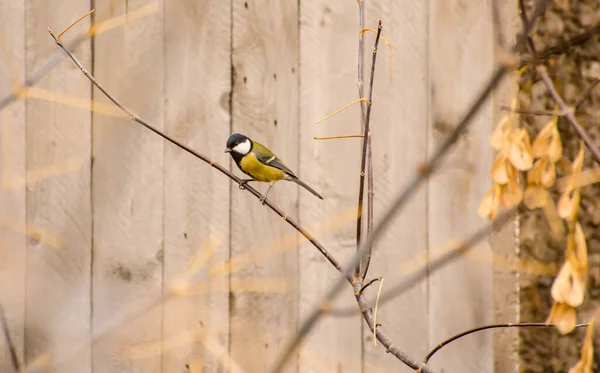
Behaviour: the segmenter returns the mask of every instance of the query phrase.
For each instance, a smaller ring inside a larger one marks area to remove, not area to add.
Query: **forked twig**
[[[363,293],[369,286],[378,281],[382,281],[382,277],[378,277],[380,278],[375,278],[362,285],[356,292],[355,295],[359,295]]]
[[[495,220],[478,229],[462,240],[450,251],[426,263],[413,271],[401,281],[386,291],[379,300],[379,304],[382,305],[402,295],[412,288],[418,283],[434,273],[438,270],[461,257],[470,250],[479,242],[490,234],[495,228],[504,224],[514,218],[516,210],[512,209],[503,212],[498,215]],[[342,317],[356,315],[357,311],[354,307],[349,307],[345,308],[333,309],[329,310],[329,313],[337,317]],[[378,279],[370,281],[361,288],[361,294],[363,289]]]
[[[512,61],[503,60],[501,64],[495,68],[488,81],[466,111],[458,124],[438,148],[428,162],[422,166],[415,176],[401,190],[400,194],[396,197],[383,215],[381,222],[375,227],[373,233],[364,240],[356,254],[343,268],[344,276],[340,277],[330,288],[324,297],[319,301],[318,305],[329,304],[339,294],[346,278],[354,269],[366,252],[367,248],[383,233],[393,218],[406,204],[423,183],[439,166],[441,161],[462,135],[486,101],[512,65]],[[277,360],[271,372],[279,372],[289,357],[299,344],[303,340],[314,325],[324,314],[325,308],[316,306],[300,326],[295,337],[282,352]],[[538,18],[545,12],[550,0],[538,0],[531,19],[528,23],[524,25],[523,30],[517,37],[517,41],[512,50],[517,51],[526,41]],[[429,368],[415,362],[400,351],[396,351],[390,340],[378,329],[376,334],[379,341],[400,360],[415,370],[419,368],[422,373],[433,372]],[[369,310],[365,310],[366,303],[361,306],[360,295],[357,300],[369,327],[372,327],[368,318]],[[354,285],[360,287],[362,283]]]
[[[593,141],[588,134],[579,123],[573,112],[566,104],[563,99],[557,91],[552,81],[548,75],[545,67],[540,65],[536,67],[536,70],[540,76],[540,77],[546,86],[550,94],[558,105],[561,112],[565,112],[565,116],[570,123],[578,137],[583,141],[593,156],[597,163],[600,163],[600,150],[595,145]]]
[[[64,46],[62,42],[57,39],[49,28],[49,32],[58,46],[66,53],[82,72],[104,95],[129,116],[131,120],[135,121],[164,139],[205,162],[225,175],[238,184],[240,179],[220,164],[186,145],[170,137],[145,121],[136,115],[122,104],[99,83],[83,66],[70,50]],[[300,224],[290,217],[274,203],[267,199],[263,203],[299,232],[320,251],[323,256],[339,271],[341,271],[341,265],[333,255],[305,229]],[[260,200],[262,194],[255,189],[248,185],[243,188]],[[350,281],[349,275],[347,280]]]

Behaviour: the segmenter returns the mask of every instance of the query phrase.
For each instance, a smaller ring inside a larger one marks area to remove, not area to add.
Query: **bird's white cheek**
[[[233,150],[234,151],[237,153],[242,154],[246,154],[250,151],[251,147],[251,144],[249,140],[246,140],[242,142],[234,147]]]

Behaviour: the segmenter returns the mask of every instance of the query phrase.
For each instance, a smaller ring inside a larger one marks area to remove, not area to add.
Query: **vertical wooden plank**
[[[518,272],[509,271],[501,266],[494,266],[493,281],[493,323],[515,323],[520,322],[519,315],[519,295]],[[494,372],[511,372],[515,373],[519,371],[519,330],[515,328],[509,329],[496,329],[493,334]],[[516,258],[519,241],[516,232],[518,221],[510,221],[502,227],[498,227],[489,239],[490,245],[495,255],[500,258]],[[522,29],[522,25],[517,6],[513,0],[498,0],[501,18],[500,29],[507,45],[512,44],[518,32]],[[510,94],[517,89],[513,74],[508,77],[496,90],[493,95],[493,123],[494,127],[507,113],[501,110],[501,105],[510,105]],[[495,53],[496,61],[503,57],[504,51],[496,48]],[[491,179],[488,183],[491,187]]]
[[[0,178],[0,220],[2,224],[0,231],[0,305],[3,307],[11,335],[19,360],[23,362],[24,338],[26,248],[26,237],[22,232],[26,222],[25,207],[25,196],[26,190],[24,184],[11,186],[10,181],[14,178],[25,174],[25,101],[19,101],[0,112]],[[23,82],[25,75],[24,67],[26,58],[25,29],[25,1],[0,2],[0,55],[2,56],[0,64],[0,97],[4,97],[12,91],[15,79]],[[0,341],[0,372],[13,372],[13,366],[7,344],[3,337]]]
[[[493,67],[493,57],[494,39],[489,2],[477,2],[458,0],[430,0],[430,69],[431,115],[429,129],[429,152],[434,151],[447,134],[447,126],[455,124],[489,78]],[[469,130],[429,184],[429,242],[431,248],[438,248],[452,239],[458,239],[487,223],[475,214],[479,203],[489,187],[489,169],[492,158],[492,150],[489,141],[492,125],[492,100],[488,99]],[[432,274],[429,280],[429,342],[433,345],[461,331],[492,322],[492,276],[491,263],[478,263],[462,258]],[[493,364],[491,333],[480,333],[450,345],[436,355],[431,363],[433,368],[451,371],[491,371]],[[490,251],[487,241],[478,244],[478,250]]]
[[[266,145],[275,153],[294,171],[298,171],[298,13],[297,2],[275,2],[264,0],[251,1],[233,0],[233,43],[232,60],[234,71],[232,106],[232,132],[242,133]],[[296,286],[298,265],[296,249],[280,254],[275,254],[260,260],[232,275],[232,279],[247,277],[261,278],[273,276],[289,286],[290,290],[284,294],[272,294],[267,287],[256,293],[249,293],[232,288],[231,301],[231,317],[230,352],[232,357],[249,372],[261,372],[267,370],[288,338],[294,333],[297,327],[297,305]],[[248,194],[237,191],[237,185],[233,185],[231,200],[231,258],[294,234],[290,227]],[[298,187],[293,183],[281,182],[274,187],[268,197],[293,216],[297,214]],[[255,184],[260,191],[266,191],[268,184]],[[290,371],[295,371],[296,362],[292,360],[288,366]],[[233,163],[236,174],[241,174]]]
[[[408,0],[365,2],[367,18],[365,27],[376,28],[378,20],[383,20],[383,35],[392,43],[394,50],[392,65],[393,81],[388,76],[388,57],[391,52],[382,41],[379,48],[375,79],[371,121],[373,148],[375,217],[380,217],[396,194],[413,176],[417,165],[427,159],[428,131],[425,122],[428,111],[428,3]],[[421,265],[414,258],[423,258],[427,249],[427,188],[422,188],[406,207],[405,211],[392,222],[392,226],[377,244],[370,268],[370,278],[384,276],[383,293],[403,278],[399,274],[406,274],[408,269]],[[416,359],[423,357],[429,346],[427,338],[428,321],[427,296],[427,284],[424,280],[407,293],[378,309],[377,320],[385,331],[401,349]],[[387,354],[380,344],[374,345],[371,332],[363,322],[365,371],[392,371],[411,372],[412,370]],[[366,74],[368,78],[371,66],[372,48],[375,34],[366,34],[365,57]],[[374,299],[378,289],[376,283],[367,292]],[[365,88],[369,84],[367,77]]]
[[[122,313],[124,308],[160,292],[162,288],[163,256],[163,140],[144,128],[125,118],[116,118],[93,113],[93,150],[94,156],[93,179],[94,227],[93,292],[93,328],[98,331],[113,317]],[[122,102],[159,129],[163,127],[163,4],[158,0],[158,11],[152,15],[128,23],[96,37],[94,44],[94,75]],[[99,372],[161,372],[161,356],[157,353],[142,359],[131,359],[124,354],[126,348],[147,342],[158,342],[161,338],[161,306],[157,306],[142,316],[118,328],[93,349],[93,369]],[[125,2],[113,2],[115,15],[130,13],[151,2],[147,0],[129,0]],[[96,0],[96,8],[107,9],[109,0]],[[98,90],[94,90],[94,98],[102,102],[109,102]],[[101,21],[109,15],[100,15],[96,21]]]
[[[223,152],[225,139],[229,136],[229,101],[231,85],[230,47],[231,5],[229,1],[217,0],[202,1],[187,0],[165,3],[165,132],[223,164],[229,164],[229,155]],[[229,180],[206,164],[170,144],[165,144],[165,244],[164,285],[175,282],[198,251],[212,239],[219,241],[220,245],[215,249],[209,263],[225,262],[229,256]],[[177,299],[165,304],[163,311],[163,332],[165,340],[183,333],[199,329],[219,342],[224,349],[228,349],[229,298],[227,293],[219,291],[196,297]],[[183,367],[194,359],[201,359],[203,370],[209,372],[225,371],[215,356],[200,343],[168,349],[163,358],[163,372],[184,372]],[[227,275],[214,279],[216,288],[228,289]]]
[[[90,171],[91,139],[90,112],[65,105],[28,98],[26,111],[27,175],[33,175],[41,170],[56,167],[57,174],[39,179],[31,178],[27,183],[27,228],[40,229],[57,238],[60,244],[53,248],[43,244],[45,233],[40,236],[41,240],[29,239],[27,247],[27,285],[25,349],[26,360],[31,360],[43,353],[49,352],[56,356],[73,350],[74,343],[90,333],[90,301],[91,225]],[[48,34],[47,26],[60,31],[89,10],[89,3],[76,0],[51,0],[46,2],[26,1],[27,72],[31,72],[50,53],[58,48]],[[91,99],[90,82],[83,78],[77,68],[66,57],[64,62],[39,82],[38,87],[62,94],[84,99]],[[71,372],[91,372],[90,348],[83,350],[67,362],[50,371]],[[82,63],[90,65],[90,42],[85,42],[75,53]],[[79,33],[89,26],[89,20],[85,20],[72,29],[71,33]],[[81,166],[69,170],[66,166],[70,161]]]
[[[313,123],[340,107],[356,99],[358,24],[358,9],[356,3],[342,0],[329,1],[303,0],[301,4],[301,39],[300,170],[300,177],[324,196],[324,201],[316,200],[310,194],[300,193],[300,221],[308,227],[325,228],[328,224],[343,225],[337,231],[320,233],[317,237],[343,264],[355,254],[355,216],[359,179],[361,142],[357,139],[322,141],[313,140],[313,136],[352,134],[360,133],[360,108],[355,106],[320,124]],[[361,319],[359,315],[347,318],[323,318],[304,343],[300,353],[299,372],[325,371],[346,372],[362,372]],[[313,309],[339,274],[313,247],[303,242],[300,248],[300,271],[299,275],[300,291],[300,320]],[[355,307],[356,303],[349,286],[338,298],[337,305]]]

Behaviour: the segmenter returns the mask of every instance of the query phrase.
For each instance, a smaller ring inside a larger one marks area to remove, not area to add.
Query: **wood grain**
[[[26,189],[24,183],[12,188],[11,181],[25,174],[26,155],[25,138],[25,101],[20,101],[11,105],[0,113],[0,178],[0,225],[0,303],[7,319],[11,336],[19,361],[23,362],[24,344],[26,252],[27,243],[25,233],[26,217],[26,208],[25,201]],[[0,3],[0,80],[0,96],[4,97],[11,92],[15,80],[22,81],[25,77],[26,48],[25,39],[25,0]],[[8,347],[3,337],[0,343],[0,371],[10,373],[14,371]]]
[[[229,135],[229,100],[231,85],[230,47],[231,3],[220,0],[200,1],[187,0],[165,3],[165,132],[223,164],[229,163],[229,156],[223,152],[225,141]],[[207,258],[208,264],[201,268],[199,278],[209,278],[207,266],[225,262],[229,257],[229,180],[206,164],[170,144],[165,144],[165,202],[164,231],[165,236],[164,279],[165,286],[177,280],[197,255]],[[229,294],[214,290],[210,292],[196,297],[177,299],[165,304],[163,311],[163,332],[165,341],[189,331],[200,330],[214,338],[226,351],[229,343]],[[199,341],[179,347],[166,349],[163,358],[163,372],[183,372],[185,365],[199,358],[204,372],[225,372],[219,360]],[[214,288],[228,288],[228,276],[220,276],[214,279]],[[209,250],[211,240],[218,241],[219,245]]]
[[[375,28],[379,19],[383,22],[383,35],[393,45],[392,66],[393,80],[389,81],[388,58],[391,51],[384,43],[380,43],[377,60],[372,111],[375,217],[381,216],[393,199],[414,175],[417,165],[427,158],[428,68],[429,61],[427,36],[428,28],[428,8],[426,2],[403,1],[384,1],[380,2],[366,2],[367,27]],[[375,247],[369,278],[384,276],[383,294],[407,274],[407,268],[414,268],[420,264],[416,258],[422,258],[427,252],[427,188],[422,188],[394,221]],[[377,321],[398,347],[414,358],[419,358],[425,354],[429,346],[427,339],[428,320],[427,295],[427,282],[422,282],[401,297],[378,309]],[[411,372],[412,370],[385,352],[381,344],[374,345],[372,335],[363,322],[363,342],[365,366],[366,371],[384,372],[389,371]],[[368,33],[366,37],[366,71],[370,70],[374,34]],[[379,284],[375,283],[367,292],[374,306]]]
[[[490,76],[493,67],[494,37],[489,2],[449,1],[430,0],[430,81],[431,105],[429,131],[429,152],[436,148],[446,134],[447,125],[454,125]],[[489,187],[489,168],[493,157],[489,141],[492,125],[492,102],[490,98],[472,123],[467,135],[463,137],[429,184],[429,242],[431,250],[435,250],[452,239],[458,239],[487,223],[475,214],[479,203]],[[492,322],[492,276],[491,263],[477,263],[464,258],[456,261],[431,275],[429,279],[429,344],[433,345],[461,331]],[[491,333],[480,333],[464,339],[445,348],[432,359],[431,366],[438,371],[443,367],[444,371],[491,371],[493,362]],[[490,251],[488,244],[482,241],[477,250]]]
[[[232,104],[232,132],[242,133],[269,147],[277,155],[294,171],[298,171],[298,11],[296,2],[273,2],[265,0],[249,1],[233,0],[233,41],[232,59],[234,74]],[[267,287],[256,293],[237,291],[231,293],[230,355],[249,372],[263,372],[271,365],[287,338],[293,334],[297,327],[297,302],[296,287],[298,266],[296,249],[280,253],[273,253],[265,258],[258,259],[242,270],[232,275],[232,279],[246,277],[276,277],[289,287],[289,292],[282,294],[271,293]],[[297,235],[288,225],[265,208],[249,194],[240,192],[234,184],[231,197],[231,260],[250,250],[269,245],[291,235],[293,243],[298,241]],[[292,183],[279,182],[268,196],[292,216],[298,214],[296,205],[298,196],[298,186]],[[257,184],[258,189],[266,192],[267,184]],[[290,361],[290,371],[295,371],[295,361]]]
[[[163,201],[163,140],[139,125],[125,118],[117,118],[93,113],[93,148],[94,156],[93,179],[94,231],[93,291],[93,328],[100,331],[114,317],[123,313],[124,309],[162,291],[163,261]],[[158,12],[145,18],[128,23],[96,37],[94,44],[94,75],[109,91],[140,116],[159,129],[163,127],[164,105],[163,4],[158,1]],[[161,338],[161,305],[122,325],[93,347],[93,367],[95,371],[109,372],[161,372],[161,353],[155,353],[145,358],[136,359],[126,355],[127,349],[149,342],[160,342]],[[113,2],[114,15],[126,14],[148,4],[149,0],[129,0],[125,2]],[[95,2],[98,9],[108,9],[108,0],[101,0]],[[98,90],[94,90],[94,98],[105,103],[109,102]],[[96,21],[102,21],[110,16],[100,14]]]
[[[28,175],[37,175],[40,170],[55,169],[45,177],[28,177],[26,211],[28,228],[44,232],[35,239],[29,239],[27,246],[27,288],[25,352],[27,362],[47,352],[57,357],[70,352],[77,343],[89,336],[91,311],[90,276],[92,228],[90,167],[91,145],[90,112],[63,104],[28,98],[26,113],[26,170]],[[89,3],[74,0],[64,1],[53,0],[45,2],[26,1],[26,16],[27,72],[31,71],[52,52],[57,48],[48,34],[48,26],[60,31],[89,10]],[[82,77],[79,70],[65,57],[65,61],[39,82],[38,87],[60,94],[89,100],[91,95],[90,82]],[[69,372],[91,372],[91,352],[87,347],[63,365],[56,366],[52,371]],[[86,42],[75,53],[84,64],[90,64],[90,43]],[[89,18],[73,28],[71,32],[78,33],[89,27]],[[55,236],[57,245],[44,244],[50,236]],[[80,165],[73,168],[68,167],[69,162]]]
[[[323,202],[303,193],[300,194],[300,220],[302,224],[322,232],[317,235],[317,239],[344,264],[355,253],[356,213],[356,202],[358,191],[361,143],[359,139],[346,139],[323,141],[315,141],[312,136],[328,136],[360,133],[360,106],[355,106],[318,125],[313,123],[341,107],[357,99],[357,83],[358,9],[356,3],[339,0],[326,2],[309,0],[301,2],[300,22],[301,60],[300,130],[299,134],[300,154],[300,177],[324,196]],[[299,372],[362,372],[361,343],[361,318],[357,316],[343,319],[324,318],[313,330],[300,350]],[[301,319],[311,311],[339,274],[314,248],[303,242],[300,247],[299,302]],[[340,306],[357,306],[349,286],[340,295],[336,304]],[[339,226],[334,231],[328,226]]]

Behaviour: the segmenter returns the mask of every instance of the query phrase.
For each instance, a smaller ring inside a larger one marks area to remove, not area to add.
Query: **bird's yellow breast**
[[[253,178],[259,181],[268,182],[282,180],[285,176],[285,172],[277,168],[266,165],[260,162],[252,152],[251,152],[245,156],[241,159],[239,164],[241,169],[248,174]]]

